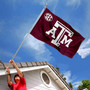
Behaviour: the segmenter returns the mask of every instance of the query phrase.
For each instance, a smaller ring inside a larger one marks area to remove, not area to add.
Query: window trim
[[[49,76],[45,71],[41,71],[40,74],[41,79],[45,86],[50,87],[51,85],[51,80]],[[43,73],[47,75],[48,78],[50,83],[48,84],[45,82],[42,75]]]

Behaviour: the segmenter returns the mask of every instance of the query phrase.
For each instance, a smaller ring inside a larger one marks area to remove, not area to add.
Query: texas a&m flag
[[[71,58],[75,55],[80,45],[84,39],[78,32],[73,29],[70,25],[60,18],[52,13],[51,11],[46,8],[44,12],[43,13],[34,27],[30,34],[34,36],[36,38],[46,43],[55,48],[62,54],[67,56]]]

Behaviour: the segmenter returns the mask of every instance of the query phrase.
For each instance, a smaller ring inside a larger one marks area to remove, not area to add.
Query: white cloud
[[[73,83],[73,88],[77,88],[81,83],[81,81],[78,81]]]
[[[66,78],[66,82],[68,83],[73,81],[71,78],[71,71],[68,71],[64,73],[64,77]]]
[[[90,55],[90,38],[88,41],[84,42],[80,48],[79,47],[78,54],[83,58],[84,58],[89,55]]]
[[[24,47],[25,45],[25,49],[26,47],[29,48],[28,51],[30,48],[31,52],[33,49],[34,53],[34,56],[37,61],[48,61],[52,59],[51,52],[46,48],[45,43],[42,42],[34,38],[33,36],[29,35],[26,41]]]
[[[81,0],[67,0],[67,3],[66,4],[70,6],[79,6],[81,4]]]

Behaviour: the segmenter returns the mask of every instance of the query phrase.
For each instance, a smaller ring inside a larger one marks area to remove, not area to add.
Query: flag
[[[76,31],[66,22],[54,14],[48,9],[46,8],[45,10],[40,17],[38,21],[31,32],[29,33],[32,35],[36,38],[46,43],[55,48],[62,54],[67,56],[71,58],[75,55],[79,47],[84,39],[84,37],[83,37]]]

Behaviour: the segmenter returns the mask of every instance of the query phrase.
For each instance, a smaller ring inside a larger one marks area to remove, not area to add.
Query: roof
[[[50,72],[53,71],[56,76],[66,85],[64,86],[68,88],[68,90],[72,90],[65,80],[63,79],[61,74],[55,69],[53,65],[52,65],[47,62],[19,62],[21,63],[16,63],[19,68],[27,68],[27,66],[29,70],[30,67],[34,67],[35,70],[35,67],[39,66],[37,67],[42,66],[44,66],[44,67],[41,68],[45,68],[46,65],[46,68],[48,67],[48,68],[52,70],[47,72],[51,73]],[[13,69],[15,68],[9,63],[4,63],[0,61],[0,71],[4,70],[4,72],[6,68],[4,67],[10,67],[8,68]],[[46,69],[44,69],[46,70],[48,69]],[[55,79],[57,80],[59,79]],[[13,70],[13,71],[14,71],[15,70]],[[24,69],[24,71],[25,71],[25,70]],[[53,74],[51,74],[51,75],[52,75]],[[57,82],[58,82],[59,81],[57,81]]]

